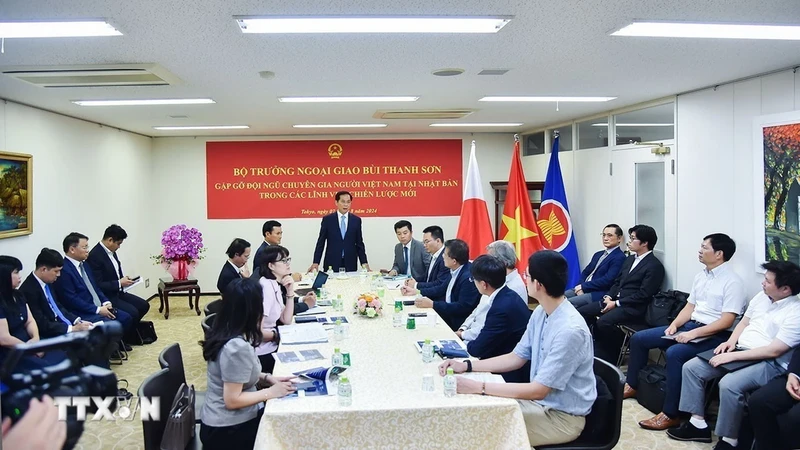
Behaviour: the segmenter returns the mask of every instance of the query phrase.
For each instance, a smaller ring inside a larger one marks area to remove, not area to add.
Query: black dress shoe
[[[721,439],[720,439],[714,447],[713,449],[716,450],[733,450],[737,448],[726,442]]]
[[[712,443],[711,430],[708,426],[703,429],[699,429],[688,421],[676,428],[669,428],[666,433],[669,437],[676,440],[685,441],[689,441],[707,443]]]
[[[128,352],[132,351],[134,349],[131,346],[124,342],[122,342],[124,350]]]

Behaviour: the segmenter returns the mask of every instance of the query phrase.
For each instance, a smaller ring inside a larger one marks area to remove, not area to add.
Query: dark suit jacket
[[[795,348],[793,355],[788,367],[788,372],[800,376],[800,348]]]
[[[630,255],[624,262],[614,284],[607,293],[612,299],[619,300],[621,307],[636,308],[642,315],[653,297],[661,288],[665,272],[663,265],[651,252],[631,271],[630,269],[635,259],[635,255]]]
[[[451,292],[451,302],[447,303],[444,297],[442,300],[434,301],[433,308],[451,328],[455,332],[459,327],[472,312],[478,304],[481,296],[476,287],[474,282],[470,281],[471,273],[471,263],[467,262],[461,269],[457,277]],[[446,296],[447,283],[445,284],[445,296]]]
[[[603,297],[613,285],[625,259],[625,255],[619,247],[611,251],[594,273],[591,281],[586,282],[586,278],[592,273],[605,250],[598,251],[593,256],[590,262],[582,271],[579,283],[584,293],[591,293],[593,301],[601,301]]]
[[[412,239],[410,243],[409,255],[409,259],[411,263],[411,275],[417,282],[422,282],[426,281],[431,258],[430,254],[426,252],[422,243],[418,240]],[[407,274],[407,266],[404,257],[403,244],[397,243],[394,249],[394,262],[391,270],[395,270],[399,274]]]
[[[254,257],[252,258],[253,264],[253,269],[251,277],[257,280],[260,278],[260,262],[259,258],[263,253],[270,245],[266,241],[262,241],[261,245],[259,247],[256,251]]]
[[[362,223],[361,218],[350,212],[348,213],[347,228],[344,238],[341,236],[338,212],[334,212],[322,218],[319,236],[316,245],[313,261],[316,265],[323,261],[323,266],[320,270],[325,270],[329,267],[333,267],[334,272],[338,272],[343,258],[346,271],[357,271],[359,259],[362,264],[366,264],[367,260],[361,227]],[[341,257],[344,250],[344,258]],[[326,250],[322,259],[324,249]]]
[[[112,263],[102,244],[103,243],[97,243],[90,252],[86,263],[90,266],[95,279],[96,284],[102,291],[105,296],[110,298],[118,296],[121,291],[119,281],[121,277],[114,268]],[[122,271],[121,262],[120,264],[120,271]]]
[[[40,338],[49,338],[67,334],[68,326],[53,313],[42,288],[32,272],[22,284],[19,289],[25,297],[38,328],[39,332]],[[74,323],[77,317],[64,307],[59,301],[56,295],[55,289],[51,286],[50,290],[56,305],[56,306],[70,323]]]
[[[433,267],[430,272],[430,274],[424,282],[419,282],[416,287],[420,290],[420,294],[435,301],[445,299],[447,287],[450,281],[451,275],[450,271],[444,264],[442,251],[439,255],[436,260],[432,261]]]
[[[240,277],[239,273],[232,265],[229,261],[226,261],[219,275],[217,284],[217,288],[220,293],[223,293],[228,284],[232,281]]]
[[[470,355],[483,359],[503,355],[512,351],[520,340],[527,327],[531,312],[520,299],[518,294],[506,286],[498,292],[492,302],[491,306],[487,312],[485,324],[477,338],[467,344],[467,349]]]
[[[96,316],[96,312],[97,308],[93,302],[92,297],[78,270],[73,263],[69,259],[65,257],[61,274],[53,285],[57,293],[58,297],[67,308],[72,312],[79,315],[83,318]],[[94,288],[99,298],[101,304],[109,300],[104,294],[95,281],[91,267],[86,264],[84,266],[88,277]]]

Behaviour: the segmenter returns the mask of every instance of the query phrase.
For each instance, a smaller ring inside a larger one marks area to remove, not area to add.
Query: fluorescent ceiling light
[[[277,99],[281,102],[290,103],[337,103],[360,102],[411,102],[416,101],[420,98],[417,96],[364,96],[358,97],[354,96],[352,97],[280,97]]]
[[[178,105],[201,104],[212,104],[216,102],[209,98],[199,98],[197,99],[153,99],[131,100],[75,100],[71,102],[80,106],[141,106],[164,105]]]
[[[431,127],[514,127],[521,126],[523,123],[434,123],[429,125]]]
[[[40,22],[21,22],[0,22],[0,38],[35,38],[58,37],[79,37],[112,36],[122,35],[123,34],[105,21],[87,21],[55,22],[42,21]]]
[[[765,25],[743,24],[697,23],[675,22],[635,22],[610,34],[614,36],[672,37],[695,38],[748,39],[773,40],[800,40],[800,25]]]
[[[671,123],[616,123],[615,126],[620,127],[671,127],[675,125]],[[609,125],[606,123],[596,123],[591,126],[600,127],[606,127]]]
[[[374,124],[298,124],[292,126],[295,128],[380,128],[387,127],[387,124],[379,124]]]
[[[496,33],[511,20],[513,16],[471,17],[315,17],[252,17],[234,16],[243,33]]]
[[[478,101],[493,102],[604,102],[616,99],[616,97],[573,97],[565,96],[561,97],[557,96],[487,96],[480,99]]]
[[[154,126],[153,128],[157,130],[169,131],[188,130],[217,130],[240,129],[249,129],[250,127],[246,125],[221,125],[219,126]]]

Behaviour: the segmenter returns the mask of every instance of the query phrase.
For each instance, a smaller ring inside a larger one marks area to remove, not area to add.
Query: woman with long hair
[[[17,290],[21,282],[20,272],[23,268],[20,260],[12,256],[0,255],[0,363],[4,363],[10,349],[19,344],[39,341],[38,328],[22,293]],[[62,352],[55,351],[33,355],[27,355],[20,359],[13,370],[15,372],[25,372],[50,366],[63,361],[66,355]]]
[[[207,392],[201,415],[200,438],[205,449],[229,449],[253,448],[264,401],[285,396],[295,390],[290,377],[275,377],[268,373],[263,373],[254,349],[262,342],[261,322],[263,314],[263,297],[261,285],[255,280],[246,278],[232,280],[224,291],[220,309],[205,340],[200,342],[207,365]]]
[[[259,260],[254,263],[258,264],[260,276],[259,281],[263,291],[263,318],[261,323],[262,343],[256,350],[263,372],[271,372],[275,364],[273,353],[277,350],[279,338],[277,327],[278,320],[283,324],[291,324],[294,313],[294,283],[291,270],[289,252],[286,248],[278,245],[269,245],[259,256]]]

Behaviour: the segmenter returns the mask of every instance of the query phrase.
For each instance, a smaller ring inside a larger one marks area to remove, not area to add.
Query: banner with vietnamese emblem
[[[338,140],[334,141],[251,141],[207,142],[206,147],[207,219],[288,218],[319,217],[335,210],[334,194],[345,189],[353,194],[353,213],[365,217],[454,216],[460,215],[462,197],[462,140]]]

